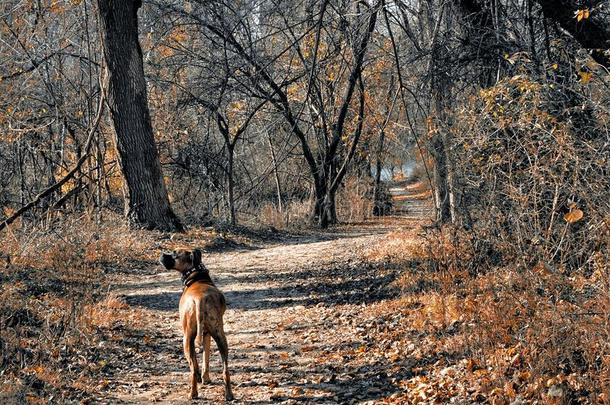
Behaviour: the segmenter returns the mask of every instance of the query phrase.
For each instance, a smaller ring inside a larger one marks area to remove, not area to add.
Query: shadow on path
[[[239,310],[249,310],[272,309],[293,306],[312,306],[320,304],[327,306],[346,304],[368,304],[397,296],[398,291],[390,286],[399,274],[398,269],[379,267],[363,263],[343,263],[326,268],[304,268],[295,272],[268,273],[263,269],[256,269],[244,275],[232,277],[231,283],[245,284],[252,288],[242,289],[223,289],[224,279],[217,283],[226,296],[228,308]],[[125,300],[129,305],[162,311],[177,311],[181,291],[162,291],[148,294],[137,294],[125,296]],[[179,280],[161,283],[168,287],[178,287]],[[160,283],[149,283],[155,287],[159,287]],[[267,284],[280,284],[276,287]],[[145,284],[138,289],[146,288]]]

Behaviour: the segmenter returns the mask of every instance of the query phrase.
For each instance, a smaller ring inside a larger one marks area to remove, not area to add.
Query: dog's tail
[[[203,321],[202,316],[202,305],[203,303],[201,301],[196,303],[195,308],[197,327],[197,333],[195,341],[196,341],[196,346],[203,348],[203,334],[202,325]]]

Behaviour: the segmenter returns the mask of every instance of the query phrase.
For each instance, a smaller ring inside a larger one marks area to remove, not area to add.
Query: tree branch
[[[100,122],[104,107],[105,97],[105,92],[102,90],[98,106],[98,110],[88,134],[84,152],[77,162],[73,169],[68,172],[63,178],[40,193],[31,201],[22,207],[4,221],[0,223],[0,232],[20,217],[26,212],[38,204],[41,200],[60,188],[71,179],[72,179],[82,166],[88,157],[91,147],[93,143],[94,135]]]
[[[556,22],[586,49],[590,51],[593,59],[606,68],[610,68],[610,56],[608,52],[610,45],[610,6],[610,0],[593,0],[582,2],[584,5],[580,2],[563,0],[536,0],[542,9],[545,16],[546,17]],[[575,13],[579,10],[587,7],[590,11],[590,17],[577,22]]]

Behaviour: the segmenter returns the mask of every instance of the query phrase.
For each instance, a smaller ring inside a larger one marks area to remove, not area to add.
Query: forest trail
[[[414,221],[430,214],[429,201],[415,196],[408,186],[398,184],[390,190],[399,214],[360,224],[338,227],[329,233],[276,241],[255,249],[204,254],[204,261],[217,285],[225,293],[228,303],[225,325],[230,348],[230,365],[235,403],[254,404],[281,403],[363,403],[380,399],[396,391],[393,378],[409,370],[390,368],[382,359],[356,360],[348,358],[335,358],[336,353],[359,350],[370,338],[367,325],[377,320],[366,309],[371,305],[395,297],[397,292],[389,286],[399,273],[399,269],[369,263],[364,256],[365,251],[395,230],[414,228]],[[109,350],[117,350],[117,363],[107,368],[106,389],[99,403],[188,403],[188,365],[183,356],[177,309],[182,287],[177,273],[164,270],[159,267],[135,272],[116,281],[113,291],[142,314],[124,335],[124,340],[109,345]],[[212,384],[200,386],[198,403],[223,403],[223,394],[220,359],[213,342],[211,366]]]

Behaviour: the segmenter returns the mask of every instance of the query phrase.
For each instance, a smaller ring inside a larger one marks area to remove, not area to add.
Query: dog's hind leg
[[[185,356],[189,364],[190,369],[191,373],[191,388],[190,395],[192,399],[198,398],[198,384],[201,379],[200,372],[196,356],[195,347],[194,342],[195,338],[194,334],[190,336],[185,334],[183,338],[183,347]]]
[[[228,367],[228,345],[226,337],[223,330],[221,328],[217,333],[212,335],[217,345],[222,359],[223,367],[223,376],[225,387],[225,398],[228,402],[233,399],[233,396],[230,384],[230,377]]]
[[[201,307],[202,303],[198,302],[195,306],[196,324],[196,331],[195,340],[196,344],[199,348],[203,347],[205,352],[204,342],[203,321],[202,317],[203,311]],[[200,384],[202,380],[201,372],[197,364],[197,360],[195,359],[197,379]]]
[[[203,375],[202,379],[204,383],[210,383],[211,381],[209,374],[210,351],[210,346],[211,340],[210,335],[206,334],[203,338]]]

